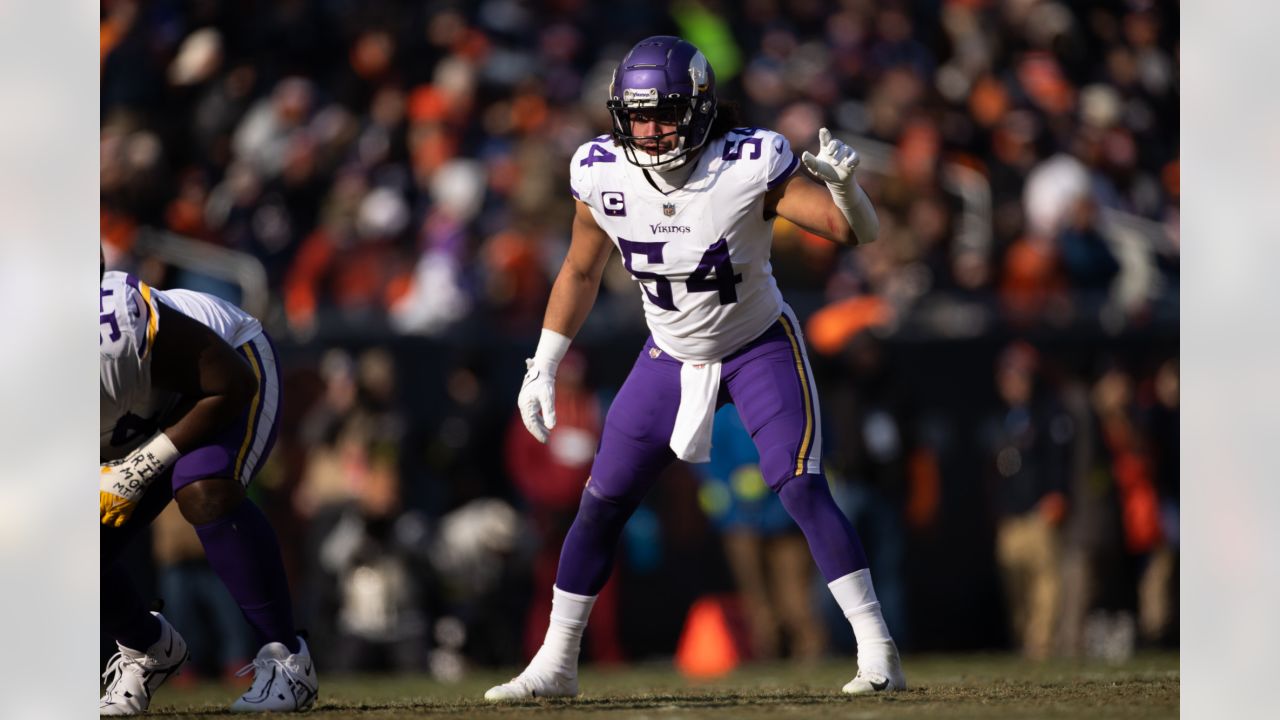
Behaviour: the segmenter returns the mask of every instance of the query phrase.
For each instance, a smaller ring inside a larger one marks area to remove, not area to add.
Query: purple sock
[[[864,549],[852,525],[834,502],[825,477],[819,474],[806,474],[791,479],[783,485],[778,494],[785,508],[798,525],[805,536],[815,561],[828,583],[868,566]]]
[[[159,620],[146,609],[120,563],[113,563],[101,576],[101,590],[100,625],[102,632],[121,645],[132,650],[145,651],[159,639],[162,629]]]
[[[625,525],[636,505],[627,501],[612,501],[597,497],[589,488],[583,493],[579,509],[562,547],[555,585],[562,590],[579,595],[593,596],[598,594],[608,579],[618,541]]]
[[[247,498],[228,515],[213,523],[195,526],[210,564],[237,603],[251,627],[260,646],[272,642],[281,642],[293,653],[300,649],[293,620],[289,589],[275,533],[262,511]]]

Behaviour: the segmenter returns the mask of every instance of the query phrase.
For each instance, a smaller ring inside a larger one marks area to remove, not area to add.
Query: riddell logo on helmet
[[[623,90],[623,103],[629,106],[634,106],[657,105],[659,100],[659,91],[655,88],[636,89],[628,88]]]

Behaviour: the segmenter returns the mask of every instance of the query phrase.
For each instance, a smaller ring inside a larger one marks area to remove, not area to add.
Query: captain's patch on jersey
[[[601,202],[606,215],[618,217],[626,215],[625,199],[622,192],[609,191],[601,193]]]

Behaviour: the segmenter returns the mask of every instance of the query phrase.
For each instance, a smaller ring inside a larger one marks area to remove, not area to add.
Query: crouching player
[[[295,632],[289,590],[275,533],[262,512],[245,496],[245,488],[273,448],[280,407],[280,381],[273,349],[258,320],[234,305],[205,294],[181,290],[159,291],[122,272],[103,273],[100,286],[100,427],[101,628],[119,646],[103,676],[105,692],[100,701],[101,715],[127,715],[147,711],[156,688],[177,672],[188,656],[184,638],[158,613],[148,612],[119,561],[122,549],[148,526],[172,498],[195,528],[210,563],[240,607],[262,648],[241,674],[255,673],[251,688],[231,706],[234,711],[292,711],[310,708],[317,695],[318,683],[307,645]]]
[[[577,202],[569,252],[551,293],[537,350],[530,361],[518,402],[527,429],[542,442],[553,425],[556,368],[594,303],[605,264],[615,245],[639,287],[651,336],[608,412],[599,447],[576,517],[561,549],[549,630],[543,645],[523,674],[485,693],[491,701],[576,694],[579,641],[596,596],[607,579],[621,530],[664,467],[677,457],[697,463],[708,459],[713,416],[718,406],[732,401],[756,444],[765,479],[805,535],[813,557],[853,629],[858,645],[858,674],[842,688],[853,695],[906,688],[897,649],[884,623],[859,538],[832,498],[822,471],[818,399],[797,320],[777,289],[770,266],[773,219],[779,216],[834,242],[853,245],[873,241],[879,228],[874,209],[854,178],[858,154],[822,129],[819,154],[797,157],[782,134],[738,125],[727,108],[718,111],[714,73],[699,49],[676,37],[660,36],[638,42],[615,71],[608,101],[614,132],[583,144],[570,163],[570,188]],[[801,161],[822,183],[794,174]]]

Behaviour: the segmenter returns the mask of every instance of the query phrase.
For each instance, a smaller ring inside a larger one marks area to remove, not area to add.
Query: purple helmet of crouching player
[[[607,105],[613,121],[613,135],[632,164],[642,167],[663,170],[681,166],[705,144],[717,112],[714,72],[701,51],[690,43],[674,36],[653,36],[638,42],[625,56],[614,72]],[[672,132],[641,136],[632,133],[631,113],[646,108],[662,122],[675,123],[676,129]],[[637,143],[661,148],[663,140],[673,135],[676,140],[674,148],[656,155],[645,152]]]

